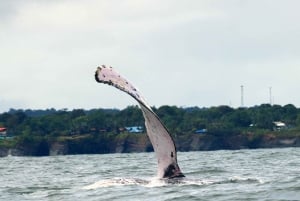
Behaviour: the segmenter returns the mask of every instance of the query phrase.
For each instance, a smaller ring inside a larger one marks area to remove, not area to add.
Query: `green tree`
[[[252,122],[251,118],[246,108],[239,108],[233,112],[230,113],[225,119],[225,121],[229,122],[236,127],[249,127]]]
[[[288,104],[283,107],[284,113],[282,120],[286,123],[290,125],[295,125],[296,123],[298,113],[297,109],[294,105],[290,104]]]

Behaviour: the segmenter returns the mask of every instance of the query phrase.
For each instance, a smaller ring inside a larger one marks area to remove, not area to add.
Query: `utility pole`
[[[272,102],[272,87],[269,87],[269,99],[270,105],[274,104]]]
[[[241,85],[241,107],[244,107],[244,87],[245,86]]]

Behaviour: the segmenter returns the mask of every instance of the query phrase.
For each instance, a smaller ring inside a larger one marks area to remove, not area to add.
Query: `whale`
[[[95,75],[95,80],[99,83],[107,84],[116,88],[126,93],[135,99],[138,103],[143,114],[145,120],[146,132],[149,139],[153,147],[157,160],[157,177],[165,179],[180,178],[185,177],[180,168],[177,161],[177,152],[174,140],[172,136],[166,127],[162,122],[158,116],[151,108],[143,96],[135,86],[124,77],[121,75],[113,68],[110,66],[102,65],[97,68]]]

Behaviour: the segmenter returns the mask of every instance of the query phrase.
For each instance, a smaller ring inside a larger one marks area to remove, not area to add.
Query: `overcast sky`
[[[111,87],[96,83],[93,76],[97,66],[103,64],[110,65],[137,86],[151,105],[158,107],[162,105],[191,106],[207,107],[222,105],[237,107],[241,106],[241,85],[244,85],[244,106],[252,106],[270,102],[269,90],[272,86],[272,103],[283,105],[291,103],[298,107],[300,106],[300,95],[299,91],[300,81],[300,1],[294,0],[196,0],[192,1],[158,0],[55,0],[15,1],[0,1],[0,112],[6,111],[10,108],[35,109],[54,108],[58,109],[91,108],[122,108],[137,104],[131,97]]]

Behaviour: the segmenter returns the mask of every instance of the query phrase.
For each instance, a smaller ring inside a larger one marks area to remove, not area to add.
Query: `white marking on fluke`
[[[184,177],[184,176],[179,167],[177,161],[177,154],[175,144],[173,139],[169,133],[167,129],[160,120],[158,116],[154,113],[141,94],[132,84],[117,72],[111,67],[107,67],[104,65],[100,66],[102,67],[98,67],[95,76],[96,81],[102,83],[106,84],[111,85],[128,94],[138,101],[144,116],[147,134],[151,142],[157,157],[158,163],[158,167],[157,174],[159,178],[173,178]]]

